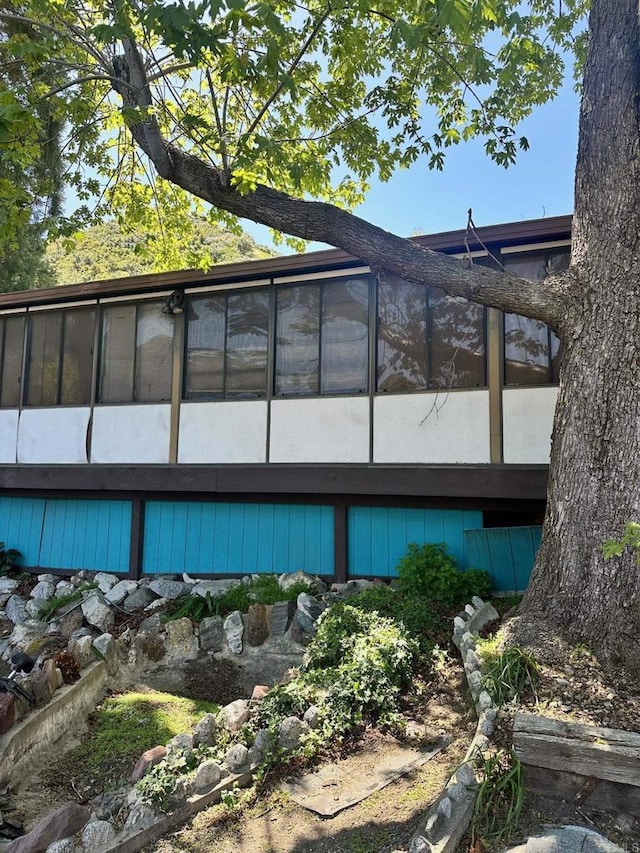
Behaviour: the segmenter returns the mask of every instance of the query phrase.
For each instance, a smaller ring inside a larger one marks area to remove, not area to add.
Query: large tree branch
[[[574,277],[571,272],[547,279],[543,284],[529,282],[509,273],[470,264],[430,250],[409,239],[397,236],[329,203],[306,201],[262,185],[244,195],[232,186],[230,172],[213,167],[197,157],[164,140],[152,109],[151,94],[137,46],[129,40],[125,45],[125,57],[114,63],[115,74],[139,89],[135,97],[128,86],[116,86],[126,106],[133,106],[144,114],[140,119],[125,111],[125,119],[136,142],[151,160],[160,175],[188,192],[220,209],[300,238],[322,242],[341,248],[371,265],[375,269],[385,270],[411,281],[441,288],[449,294],[544,321],[560,332],[568,328],[569,300],[565,294]]]

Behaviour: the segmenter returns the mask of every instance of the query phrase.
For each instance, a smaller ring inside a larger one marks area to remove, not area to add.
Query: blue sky
[[[519,135],[526,135],[531,146],[528,152],[520,152],[517,164],[505,170],[488,159],[479,143],[462,144],[449,150],[443,172],[431,172],[422,164],[396,173],[389,183],[373,185],[365,203],[354,212],[388,230],[403,236],[465,228],[468,208],[472,208],[476,226],[567,214],[573,210],[573,181],[577,146],[578,98],[569,79],[564,85],[555,100],[539,108],[519,128]],[[268,229],[246,221],[245,229],[260,242],[271,244]],[[281,246],[280,251],[287,254],[291,251]]]

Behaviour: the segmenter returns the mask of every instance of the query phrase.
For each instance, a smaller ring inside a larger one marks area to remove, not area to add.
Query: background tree
[[[341,247],[378,269],[549,324],[563,345],[563,365],[554,430],[547,510],[541,548],[522,611],[529,619],[544,615],[605,654],[638,667],[635,645],[640,614],[640,576],[630,554],[605,564],[600,546],[640,512],[640,397],[637,392],[640,250],[640,37],[637,5],[628,0],[593,0],[583,86],[571,267],[538,283],[438,255],[353,216],[344,209],[358,203],[372,174],[385,180],[393,170],[423,157],[431,168],[441,168],[447,147],[464,139],[482,137],[489,157],[507,165],[528,142],[517,137],[514,126],[537,104],[552,96],[563,73],[562,49],[576,48],[580,59],[586,40],[575,30],[585,10],[580,0],[564,3],[536,0],[529,5],[510,0],[350,0],[264,3],[257,0],[204,0],[200,2],[115,0],[107,9],[71,0],[61,4],[27,0],[20,5],[3,5],[0,21],[30,20],[40,33],[38,62],[10,35],[3,45],[3,61],[21,64],[26,85],[11,93],[10,109],[27,101],[35,67],[66,76],[43,97],[65,90],[72,127],[83,129],[98,115],[108,135],[93,133],[90,162],[104,178],[117,177],[101,198],[129,219],[146,215],[150,187],[154,204],[170,207],[165,221],[187,219],[196,198],[208,203],[216,217],[247,217],[299,238],[319,240]],[[18,126],[4,102],[0,120]]]

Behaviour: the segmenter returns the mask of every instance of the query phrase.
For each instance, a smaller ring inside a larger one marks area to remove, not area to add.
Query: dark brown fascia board
[[[328,269],[347,269],[361,263],[358,259],[339,249],[329,249],[301,254],[282,256],[259,260],[217,265],[205,273],[199,270],[186,270],[152,274],[43,289],[0,294],[0,308],[12,308],[121,295],[132,295],[141,291],[148,293],[187,286],[193,287],[227,283],[241,283],[265,277],[324,271]],[[481,227],[476,229],[477,238],[463,230],[450,231],[410,238],[433,250],[454,253],[464,251],[467,247],[472,251],[481,249],[483,244],[494,248],[500,245],[515,245],[539,241],[570,238],[572,216],[560,216]]]
[[[379,496],[385,495],[451,498],[535,500],[545,499],[548,474],[547,465],[360,466],[340,465],[197,465],[193,466],[143,465],[2,465],[0,469],[0,490],[15,493],[45,491],[156,493],[191,493],[195,495],[238,494],[262,494]]]

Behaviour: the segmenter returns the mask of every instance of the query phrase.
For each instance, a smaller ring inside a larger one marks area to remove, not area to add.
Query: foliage
[[[276,575],[260,575],[247,582],[242,582],[231,587],[223,593],[213,596],[208,592],[205,596],[191,595],[182,596],[170,603],[165,613],[165,619],[170,620],[186,617],[197,623],[204,618],[216,615],[225,615],[236,610],[244,612],[254,603],[270,605],[280,601],[288,601],[295,600],[301,592],[312,592],[311,587],[303,582],[296,582],[285,590],[281,588]]]
[[[5,542],[0,542],[0,576],[9,572],[15,565],[21,556],[21,552],[15,549],[5,549]]]
[[[474,594],[484,598],[490,593],[491,581],[488,573],[480,570],[470,569],[463,571],[458,570],[455,559],[446,553],[445,544],[426,543],[420,546],[410,542],[407,553],[398,563],[398,587],[406,596],[418,596],[446,607],[457,606],[469,601]]]
[[[69,604],[81,600],[85,592],[98,587],[97,582],[87,582],[80,585],[75,591],[59,596],[55,596],[43,603],[39,610],[39,618],[43,621],[47,621],[51,619],[57,611]]]
[[[513,834],[517,828],[524,801],[524,788],[521,764],[513,752],[500,751],[487,755],[478,754],[477,758],[480,780],[471,825],[471,837],[473,850],[477,840],[481,841],[483,845],[499,842]]]
[[[513,699],[517,701],[525,690],[530,689],[534,692],[540,679],[540,666],[531,652],[516,646],[509,647],[500,652],[487,645],[480,644],[480,653],[483,659],[482,674],[482,688],[488,692],[495,704],[499,706]]]
[[[77,283],[167,271],[178,266],[182,268],[211,265],[266,257],[273,253],[268,248],[259,245],[247,234],[239,234],[203,220],[195,219],[190,223],[190,233],[182,239],[179,255],[159,251],[156,244],[159,238],[157,230],[149,233],[140,226],[128,226],[114,220],[85,229],[70,237],[59,237],[47,246],[46,260],[52,271],[52,277],[57,284]]]
[[[602,549],[605,559],[610,559],[617,556],[621,556],[628,547],[635,553],[636,564],[640,565],[640,524],[636,522],[627,522],[624,528],[622,537],[617,540],[608,540],[602,545]]]
[[[143,777],[136,785],[142,802],[154,803],[162,809],[168,809],[173,799],[181,792],[185,774],[197,767],[197,756],[191,751],[178,749],[172,751],[159,763],[149,768]]]

